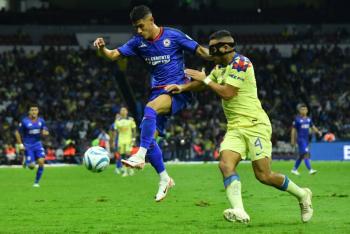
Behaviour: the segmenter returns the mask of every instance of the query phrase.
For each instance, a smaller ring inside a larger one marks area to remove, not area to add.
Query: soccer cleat
[[[155,201],[158,202],[162,201],[166,196],[169,189],[175,186],[175,183],[173,179],[169,177],[169,180],[167,181],[163,181],[161,180],[159,184],[159,188],[157,193],[155,197]]]
[[[312,199],[312,193],[310,189],[308,188],[302,188],[304,189],[306,193],[305,197],[301,199],[299,203],[301,210],[301,218],[304,223],[309,221],[312,217],[313,216]]]
[[[313,175],[317,173],[317,170],[311,169],[309,171],[310,176],[311,175]]]
[[[145,165],[145,162],[144,158],[141,157],[137,155],[134,155],[125,160],[123,159],[121,160],[122,164],[126,166],[127,167],[139,169],[143,169]]]
[[[34,182],[33,187],[37,187],[37,188],[41,186],[37,183],[35,183]]]
[[[115,174],[119,174],[117,175],[121,174],[121,169],[117,168],[115,168]]]
[[[122,175],[122,177],[127,177],[128,175],[129,174],[125,171]]]
[[[299,170],[293,170],[295,169],[291,170],[291,173],[298,176],[301,174],[297,171]]]
[[[223,215],[226,220],[230,222],[237,222],[244,223],[248,223],[250,222],[250,218],[249,216],[244,209],[238,208],[230,208],[225,210],[224,209]]]

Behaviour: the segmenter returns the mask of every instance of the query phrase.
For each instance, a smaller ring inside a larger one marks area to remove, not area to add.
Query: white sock
[[[300,201],[306,194],[305,190],[300,187],[293,182],[294,181],[289,180],[288,186],[286,190],[288,192],[299,199]]]
[[[143,147],[139,147],[139,149],[137,153],[135,154],[144,159],[145,159],[146,153],[147,153],[147,149]]]
[[[165,170],[159,174],[160,178],[160,180],[167,181],[170,179],[170,178],[166,170]]]
[[[226,189],[226,194],[230,203],[233,208],[239,208],[244,209],[243,204],[241,193],[241,182],[237,180],[234,180]]]

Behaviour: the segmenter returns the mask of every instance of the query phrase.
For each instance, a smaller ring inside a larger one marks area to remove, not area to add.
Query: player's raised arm
[[[120,53],[117,49],[111,50],[106,48],[104,39],[102,38],[98,38],[94,41],[93,46],[97,48],[99,52],[102,56],[111,60],[116,60],[120,57]]]
[[[193,79],[199,81],[208,86],[216,93],[222,98],[225,100],[229,100],[235,96],[237,95],[239,88],[227,83],[223,85],[219,84],[215,82],[212,82],[212,80],[210,77],[206,77],[206,75],[204,71],[200,71],[191,69],[186,69],[185,71],[186,75],[190,76]]]

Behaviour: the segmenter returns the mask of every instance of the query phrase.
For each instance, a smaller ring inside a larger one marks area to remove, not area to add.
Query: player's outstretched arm
[[[214,82],[208,77],[206,77],[206,75],[204,71],[200,71],[191,69],[186,69],[185,71],[186,75],[187,75],[193,79],[199,81],[208,86],[216,93],[222,98],[225,100],[229,100],[238,94],[238,88],[228,84],[222,85],[218,84]]]
[[[105,47],[105,43],[103,38],[97,38],[94,42],[93,44],[98,50],[101,55],[106,58],[112,60],[117,60],[120,56],[120,54],[118,50],[117,49],[111,50],[110,50]]]
[[[209,49],[206,48],[200,45],[199,45],[196,50],[196,54],[200,57],[208,61],[211,61],[212,60],[212,56],[209,53]]]

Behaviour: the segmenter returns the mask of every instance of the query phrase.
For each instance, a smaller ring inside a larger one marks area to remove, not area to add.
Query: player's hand
[[[180,85],[174,84],[170,84],[172,85],[167,85],[164,89],[168,92],[170,93],[177,94],[181,93],[183,91],[183,87]]]
[[[105,46],[105,42],[103,38],[97,38],[94,42],[93,44],[95,48],[96,47],[99,49],[103,49]]]
[[[195,80],[200,81],[204,81],[204,80],[206,77],[205,71],[203,68],[202,71],[200,71],[192,69],[185,69],[185,74]]]
[[[19,144],[17,144],[17,146],[19,150],[20,152],[21,150],[21,152],[25,150],[25,147],[23,143]]]
[[[42,130],[42,135],[44,136],[48,136],[49,134],[50,133],[46,130]]]

